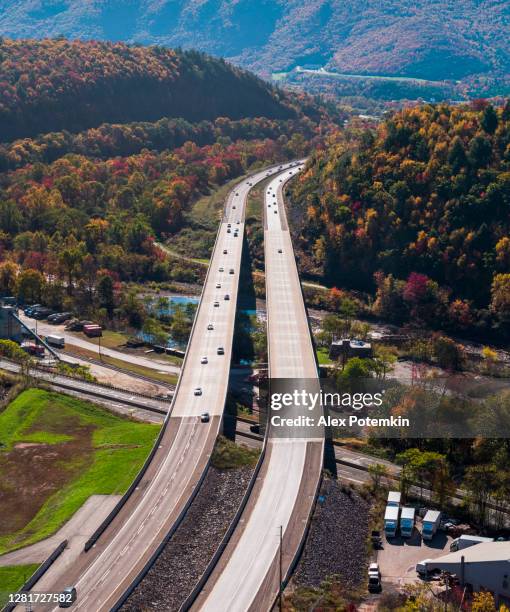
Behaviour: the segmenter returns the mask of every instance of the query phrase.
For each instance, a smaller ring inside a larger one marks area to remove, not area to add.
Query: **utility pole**
[[[279,608],[280,612],[284,611],[283,610],[282,598],[283,592],[283,551],[282,553],[283,545],[283,525],[280,525],[280,530],[279,535],[280,539],[279,550]]]

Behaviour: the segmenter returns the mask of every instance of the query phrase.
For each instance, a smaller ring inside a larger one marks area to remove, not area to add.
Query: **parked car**
[[[207,364],[208,362],[208,360],[206,356],[203,356],[201,359],[201,364]]]
[[[372,593],[381,591],[382,586],[381,583],[381,575],[379,567],[377,563],[370,563],[368,571],[368,590]]]
[[[196,396],[201,396],[202,394],[202,389],[201,387],[197,387],[196,389],[195,387],[194,394]]]
[[[206,423],[210,421],[210,416],[208,412],[204,412],[206,413],[202,413],[201,418],[201,422]]]
[[[224,299],[225,301],[229,301],[230,299],[230,298],[229,294],[225,294]]]
[[[26,307],[24,310],[24,314],[29,317],[33,316],[32,315],[32,312],[37,309],[42,307],[42,305],[40,304],[34,304],[36,305],[31,305]]]
[[[379,549],[382,545],[382,538],[381,534],[379,530],[373,530],[371,533],[371,540],[372,544],[375,549]]]
[[[64,312],[62,313],[57,313],[49,316],[48,318],[48,322],[55,325],[63,323],[71,319],[72,315],[72,313],[68,312]]]
[[[234,270],[232,267],[229,271],[229,274],[233,275],[234,274]]]
[[[49,308],[43,307],[37,309],[32,311],[32,318],[36,319],[37,320],[41,320],[46,318],[50,315],[53,314],[53,310]]]
[[[217,352],[218,355],[224,355],[224,348],[222,347],[218,347]]]
[[[208,323],[207,330],[209,330],[209,331],[214,329],[214,327],[212,323],[210,323],[209,325]]]

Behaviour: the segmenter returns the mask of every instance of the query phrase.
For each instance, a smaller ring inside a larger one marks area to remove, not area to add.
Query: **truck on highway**
[[[52,346],[59,348],[64,348],[65,346],[65,339],[63,336],[53,335],[47,335],[45,338],[46,343]]]
[[[401,503],[401,493],[398,491],[389,491],[387,501],[387,506],[395,506],[399,507]]]
[[[433,510],[428,510],[423,520],[422,529],[422,534],[423,540],[431,540],[437,531],[439,527],[441,518],[441,511]]]
[[[399,506],[389,506],[389,504],[386,508],[384,518],[384,529],[386,537],[395,537],[397,531],[399,519],[399,514],[400,510]]]
[[[414,529],[415,521],[415,516],[416,512],[414,507],[404,507],[401,512],[400,521],[400,532],[403,537],[411,537],[413,533]]]
[[[494,538],[485,537],[473,535],[461,535],[461,536],[453,540],[450,545],[450,552],[455,552],[472,546],[481,543],[485,543],[494,542]]]

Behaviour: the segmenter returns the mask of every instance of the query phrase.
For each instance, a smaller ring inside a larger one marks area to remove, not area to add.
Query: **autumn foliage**
[[[510,104],[497,109],[482,101],[468,106],[428,105],[401,111],[380,125],[376,132],[356,130],[336,135],[326,150],[316,154],[294,189],[294,199],[303,211],[302,237],[317,269],[334,285],[371,291],[375,294],[375,312],[397,322],[413,321],[451,329],[495,328],[508,334],[510,316]]]

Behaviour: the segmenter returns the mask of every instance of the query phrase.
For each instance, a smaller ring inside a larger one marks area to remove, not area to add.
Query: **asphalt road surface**
[[[58,592],[70,585],[76,586],[78,598],[72,609],[97,612],[109,610],[118,602],[147,564],[189,503],[205,472],[221,424],[228,383],[240,264],[242,251],[246,197],[252,184],[265,179],[268,171],[263,171],[239,184],[228,197],[203,291],[173,402],[171,415],[157,451],[143,479],[126,504],[94,547],[87,553],[82,553],[74,563],[66,566],[64,553],[62,562],[54,564],[32,590]],[[201,422],[201,415],[208,412],[209,422]],[[225,354],[217,354],[220,346]],[[233,236],[237,228],[240,235]],[[208,363],[201,363],[206,356]],[[276,167],[269,173],[279,171]]]
[[[79,336],[75,333],[65,330],[65,325],[52,325],[43,321],[37,321],[24,315],[20,312],[19,318],[30,328],[35,331],[36,329],[39,336],[43,338],[48,335],[58,335],[65,338],[66,348],[74,346],[86,349],[97,353],[99,359],[99,353],[98,340]],[[132,354],[101,346],[101,354],[118,360],[138,365],[163,373],[179,374],[180,367],[161,360],[153,359],[140,355]],[[61,355],[65,359],[65,350]]]
[[[232,612],[258,611],[270,609],[278,593],[279,585],[278,567],[279,563],[280,529],[283,530],[282,558],[283,576],[287,573],[303,539],[320,478],[323,456],[323,437],[312,439],[292,436],[288,437],[270,437],[260,474],[241,519],[225,551],[193,608],[214,612],[225,610]],[[287,225],[281,190],[286,180],[295,173],[297,169],[279,174],[266,188],[265,201],[265,252],[269,358],[270,378],[317,379],[318,375],[290,234]]]
[[[94,383],[55,374],[33,368],[32,372],[35,377],[46,382],[52,386],[58,389],[64,388],[82,394],[89,399],[91,395],[116,403],[121,403],[127,406],[133,406],[142,408],[153,409],[167,413],[171,403],[162,399],[146,397],[142,396],[118,389],[111,389],[106,386],[98,385]],[[19,372],[21,368],[17,364],[0,358],[0,368],[7,371],[14,372]]]

